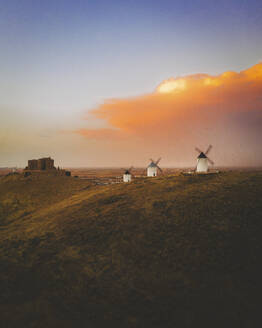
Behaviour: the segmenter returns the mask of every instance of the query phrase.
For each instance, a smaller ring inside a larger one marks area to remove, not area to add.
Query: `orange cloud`
[[[246,113],[249,118],[253,115],[256,117],[255,121],[262,119],[262,62],[252,67],[239,73],[229,71],[217,76],[213,76],[205,74],[198,74],[182,77],[168,79],[159,84],[154,92],[137,97],[122,99],[110,99],[91,111],[91,114],[107,123],[108,128],[95,130],[81,129],[76,132],[87,138],[96,140],[125,138],[126,145],[131,144],[134,137],[143,140],[143,147],[148,146],[158,146],[163,151],[167,148],[165,143],[172,144],[179,149],[179,144],[189,148],[200,143],[206,144],[216,138],[213,143],[219,139],[224,140],[225,136],[231,129],[232,135],[231,146],[244,136],[252,127],[251,119],[247,120],[247,125],[240,123],[238,117]],[[259,134],[260,129],[256,129],[256,134]]]

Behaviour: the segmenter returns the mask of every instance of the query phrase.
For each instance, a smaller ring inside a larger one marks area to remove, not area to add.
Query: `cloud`
[[[163,152],[167,154],[172,144],[174,156],[178,156],[183,150],[185,158],[189,158],[192,147],[199,144],[204,146],[212,142],[225,149],[225,154],[234,151],[234,146],[240,141],[248,147],[255,150],[257,146],[244,141],[249,132],[257,137],[262,137],[258,122],[262,121],[262,62],[252,67],[238,73],[229,71],[217,76],[213,76],[206,74],[198,74],[181,77],[170,78],[160,83],[152,93],[125,99],[110,99],[91,111],[91,115],[106,122],[108,128],[98,129],[81,129],[75,132],[89,139],[100,140],[109,140],[113,142],[120,139],[124,140],[123,144],[127,147],[135,143],[140,139],[142,143],[137,146],[137,151],[141,151],[146,148],[154,151],[158,147],[158,153]],[[262,153],[257,160],[262,162]],[[242,163],[244,157],[240,156]],[[226,135],[229,139],[225,140]]]

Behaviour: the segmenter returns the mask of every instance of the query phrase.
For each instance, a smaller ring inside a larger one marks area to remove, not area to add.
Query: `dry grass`
[[[0,303],[1,318],[7,327],[194,327],[256,327],[260,317],[260,291],[262,287],[260,261],[262,246],[261,236],[262,192],[262,172],[229,172],[216,175],[186,176],[166,176],[152,179],[140,178],[131,183],[96,187],[86,181],[65,177],[48,177],[34,178],[8,177],[0,179],[0,290],[2,297]]]

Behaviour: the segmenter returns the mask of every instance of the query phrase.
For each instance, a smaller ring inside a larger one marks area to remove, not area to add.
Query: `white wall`
[[[208,170],[208,163],[207,158],[199,158],[197,162],[197,167],[196,171],[199,172],[207,172]]]
[[[147,170],[147,176],[152,177],[157,176],[157,167],[148,167]]]
[[[123,177],[123,182],[131,182],[131,174],[124,174]]]

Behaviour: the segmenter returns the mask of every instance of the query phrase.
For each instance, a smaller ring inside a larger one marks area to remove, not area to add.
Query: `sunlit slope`
[[[13,175],[13,176],[0,177],[0,219],[1,225],[8,224],[12,220],[27,216],[41,208],[45,208],[77,193],[80,191],[90,187],[90,183],[82,180],[77,180],[72,178],[55,176],[32,176],[25,178],[21,175]]]
[[[215,327],[227,327],[235,325],[239,327],[255,326],[259,317],[260,291],[262,287],[260,262],[262,246],[262,176],[261,172],[247,173],[228,172],[217,175],[186,176],[173,176],[149,179],[140,179],[130,184],[124,184],[95,187],[83,181],[60,177],[55,180],[33,180],[29,182],[19,178],[0,179],[1,223],[0,229],[1,283],[0,312],[4,321],[18,327],[74,327],[78,326],[103,327],[110,325],[117,327],[194,327],[198,324]],[[22,196],[19,189],[26,191]]]

